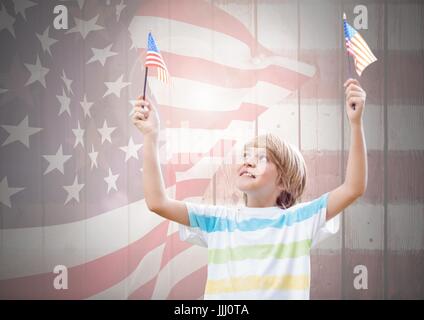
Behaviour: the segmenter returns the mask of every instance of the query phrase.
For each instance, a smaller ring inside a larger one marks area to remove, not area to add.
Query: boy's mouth
[[[252,178],[256,178],[256,176],[246,170],[242,170],[239,175],[240,176],[247,176]]]

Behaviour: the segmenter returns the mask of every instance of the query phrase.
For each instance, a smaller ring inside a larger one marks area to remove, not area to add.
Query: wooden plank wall
[[[379,60],[366,70],[360,80],[367,93],[367,102],[364,117],[364,128],[367,146],[368,166],[368,188],[365,195],[344,211],[338,234],[324,241],[313,250],[311,295],[312,299],[424,299],[424,280],[420,275],[424,267],[424,249],[423,174],[422,170],[424,121],[423,115],[424,59],[424,3],[417,1],[387,1],[375,0],[360,2],[368,8],[368,29],[360,31]],[[347,12],[349,22],[353,24],[355,2],[350,1],[270,0],[249,1],[214,1],[215,4],[239,18],[261,44],[279,54],[316,66],[316,75],[292,95],[273,104],[257,119],[257,133],[271,132],[298,146],[305,158],[308,168],[308,181],[303,200],[313,199],[339,185],[344,179],[350,143],[350,127],[345,113],[343,84],[350,74],[343,47],[342,12]],[[242,200],[234,186],[230,167],[226,166],[218,172],[207,196],[214,203],[236,203]],[[354,267],[364,265],[368,274],[368,288],[360,290],[354,288]]]
[[[415,299],[424,297],[424,281],[422,275],[424,268],[424,249],[423,172],[422,168],[423,158],[423,116],[424,92],[423,88],[424,72],[423,50],[424,46],[423,34],[424,30],[424,7],[421,1],[393,1],[388,4],[387,15],[387,28],[388,38],[386,51],[387,55],[385,80],[387,89],[386,96],[386,166],[387,170],[386,179],[386,228],[385,285],[387,298],[410,298]]]

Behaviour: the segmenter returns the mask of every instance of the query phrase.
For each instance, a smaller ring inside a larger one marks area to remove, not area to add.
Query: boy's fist
[[[350,78],[344,83],[346,98],[346,109],[347,115],[351,124],[361,123],[362,116],[365,105],[366,96],[366,92],[362,88],[358,80]]]
[[[149,135],[157,137],[158,135],[160,124],[159,118],[156,110],[152,103],[148,102],[147,100],[143,100],[141,96],[136,101],[134,108],[134,111],[132,117],[132,122],[145,136]]]

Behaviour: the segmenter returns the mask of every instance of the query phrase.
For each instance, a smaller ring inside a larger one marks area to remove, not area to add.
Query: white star
[[[62,96],[56,96],[58,99],[60,103],[61,107],[60,106],[59,116],[64,112],[66,111],[69,115],[70,116],[71,116],[70,107],[69,109],[70,103],[70,99],[66,94],[64,88],[62,88],[62,92],[63,90]]]
[[[2,203],[10,208],[11,208],[11,206],[10,197],[15,194],[25,189],[26,188],[9,188],[8,183],[7,176],[3,178],[3,179],[0,183],[0,203]]]
[[[62,173],[63,175],[64,173],[64,166],[65,162],[69,160],[72,156],[73,155],[64,155],[62,149],[62,145],[60,145],[58,150],[55,155],[43,155],[43,156],[49,163],[49,164],[44,174],[45,175],[50,172],[56,169]]]
[[[14,30],[13,25],[15,21],[15,18],[9,15],[5,7],[4,9],[3,6],[0,2],[0,32],[4,29],[6,29],[11,33],[13,37],[16,37],[15,34]]]
[[[68,203],[71,199],[75,199],[79,204],[79,193],[84,186],[84,184],[78,184],[78,178],[76,174],[75,179],[73,185],[66,186],[62,187],[67,191],[68,195],[66,200],[64,204]]]
[[[80,103],[82,108],[84,112],[84,117],[88,117],[91,118],[90,109],[94,103],[92,102],[88,102],[87,99],[86,95],[84,95],[84,101],[81,101]]]
[[[36,64],[32,65],[33,64],[25,64],[26,67],[31,74],[30,77],[25,85],[26,86],[36,81],[38,81],[46,88],[45,76],[49,71],[49,69],[42,66],[39,57],[37,55]]]
[[[117,179],[119,178],[119,174],[113,175],[111,170],[109,167],[109,175],[103,179],[106,181],[106,182],[108,186],[107,192],[109,195],[109,193],[112,188],[118,191],[116,184]]]
[[[93,53],[94,54],[86,64],[88,64],[92,62],[98,61],[104,66],[105,63],[107,58],[118,54],[119,53],[110,51],[112,44],[102,49],[93,48],[91,49]]]
[[[97,169],[98,165],[97,163],[98,151],[97,153],[94,149],[94,145],[92,145],[92,150],[89,154],[89,157],[91,161],[91,169],[93,169],[94,165]]]
[[[5,141],[3,142],[2,146],[4,146],[15,141],[18,141],[22,143],[28,148],[29,148],[29,137],[34,134],[42,130],[42,128],[30,127],[29,128],[28,119],[28,114],[17,126],[5,125],[0,126],[5,129],[9,134],[9,135]]]
[[[51,46],[59,40],[54,39],[49,37],[49,26],[48,26],[42,35],[36,34],[36,35],[40,42],[42,47],[43,51],[47,51],[50,55],[51,56],[50,46]]]
[[[114,94],[119,98],[120,98],[120,93],[122,89],[130,84],[130,82],[123,82],[123,75],[122,75],[114,82],[105,82],[106,87],[107,85],[107,90],[103,97],[105,97],[108,95],[113,93]]]
[[[120,147],[120,149],[126,153],[125,162],[126,162],[132,157],[138,160],[138,151],[142,146],[142,144],[134,144],[132,137],[130,137],[129,142],[127,146]]]
[[[129,100],[129,104],[130,103],[132,107],[130,111],[129,116],[132,116],[134,112],[134,110],[135,104],[137,100]]]
[[[111,136],[110,136],[112,132],[117,128],[115,127],[108,127],[107,125],[107,121],[105,120],[102,128],[98,129],[98,130],[101,135],[102,140],[101,143],[103,144],[105,140],[109,140],[107,141],[112,142],[111,140]]]
[[[75,23],[76,25],[71,29],[66,32],[66,34],[71,33],[79,32],[83,38],[84,40],[90,32],[93,31],[104,29],[102,26],[96,24],[99,15],[98,15],[96,16],[90,20],[82,20],[77,18],[73,18],[75,19]]]
[[[116,9],[117,21],[119,21],[122,10],[127,6],[124,3],[123,5],[123,0],[121,0],[120,4],[116,5]]]
[[[83,141],[84,132],[85,130],[80,128],[80,124],[78,119],[78,128],[76,129],[72,129],[72,130],[74,134],[76,139],[75,140],[74,148],[79,144],[81,144],[83,148],[84,146],[84,139]]]
[[[65,70],[63,70],[63,74],[61,78],[64,82],[66,86],[68,93],[69,93],[73,94],[72,87],[71,89],[71,85],[73,81],[74,80],[71,80],[66,77]]]
[[[20,13],[23,17],[25,21],[26,19],[25,10],[34,6],[37,4],[28,0],[17,0],[19,1],[14,1],[15,6],[15,10],[16,14]]]

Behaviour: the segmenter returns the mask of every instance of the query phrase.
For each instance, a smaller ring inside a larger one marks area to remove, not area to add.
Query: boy
[[[366,192],[367,181],[367,161],[362,119],[366,96],[358,81],[354,79],[345,81],[346,109],[351,129],[351,142],[345,180],[342,185],[314,200],[304,203],[297,203],[302,195],[306,181],[306,169],[302,155],[292,146],[271,135],[259,136],[245,146],[244,158],[238,170],[237,187],[244,193],[246,206],[241,208],[220,206],[202,205],[169,199],[165,194],[158,157],[158,145],[159,117],[154,107],[145,100],[137,100],[132,120],[144,135],[143,166],[143,180],[145,199],[149,209],[165,218],[190,227],[191,232],[182,233],[185,238],[191,237],[208,247],[208,275],[205,292],[205,299],[309,299],[310,281],[310,248],[315,244],[327,221],[334,217]]]

